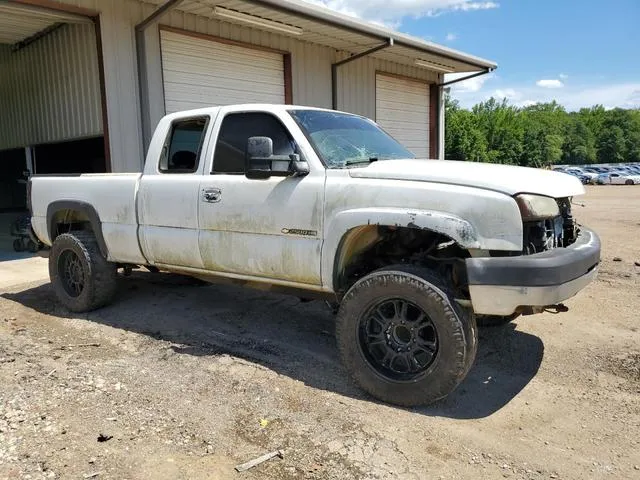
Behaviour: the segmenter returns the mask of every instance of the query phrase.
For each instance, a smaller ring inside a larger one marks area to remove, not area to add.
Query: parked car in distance
[[[564,172],[575,176],[581,179],[582,183],[585,184],[591,183],[591,181],[595,181],[598,175],[598,173],[591,172],[587,172],[587,171],[577,167],[569,167],[564,170]],[[584,181],[583,177],[586,177],[586,181]]]
[[[585,175],[577,170],[576,170],[566,169],[568,170],[561,171],[559,172],[578,178],[582,184],[588,184],[592,182],[592,178],[588,176]]]
[[[599,175],[606,173],[610,170],[604,167],[585,167],[584,170],[585,172],[594,174]]]
[[[609,183],[615,185],[634,185],[640,183],[640,175],[636,175],[626,174],[623,172],[616,171],[609,173]]]

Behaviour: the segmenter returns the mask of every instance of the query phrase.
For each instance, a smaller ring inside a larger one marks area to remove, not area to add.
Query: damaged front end
[[[475,314],[507,316],[538,313],[543,311],[562,312],[568,309],[561,302],[576,294],[594,279],[600,259],[600,240],[594,232],[576,223],[571,210],[571,197],[555,198],[530,195],[520,195],[515,197],[522,214],[523,226],[523,248],[521,252],[491,252],[490,257],[466,259],[468,286]]]
[[[558,206],[559,214],[549,218],[527,220],[523,218],[523,246],[522,255],[528,255],[539,253],[557,248],[567,247],[575,242],[578,232],[578,227],[574,220],[571,209],[571,199],[567,197],[555,200]]]

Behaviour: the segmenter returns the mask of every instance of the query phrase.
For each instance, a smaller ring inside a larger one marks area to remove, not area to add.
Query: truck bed
[[[52,213],[52,205],[63,206],[65,202],[83,202],[94,207],[102,226],[102,233],[109,252],[109,260],[116,259],[122,262],[145,263],[137,238],[136,196],[141,173],[117,173],[115,174],[84,174],[72,176],[58,176],[52,175],[34,176],[31,180],[31,203],[33,228],[38,237],[47,245],[51,245],[49,226]]]

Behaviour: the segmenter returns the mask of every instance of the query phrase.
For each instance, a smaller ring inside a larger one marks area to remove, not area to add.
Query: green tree
[[[626,145],[623,129],[615,125],[608,128],[604,128],[599,135],[597,145],[598,150],[597,154],[599,163],[615,163],[625,161]]]
[[[595,136],[584,121],[579,115],[572,115],[563,147],[562,162],[569,164],[584,164],[595,163],[596,157]]]
[[[487,160],[491,162],[510,164],[519,164],[522,152],[524,131],[518,109],[509,105],[505,98],[501,103],[494,98],[490,99],[473,107],[473,113],[478,119],[478,124],[487,141]]]
[[[450,159],[481,162],[486,160],[486,139],[478,127],[476,119],[472,113],[466,110],[460,109],[457,102],[448,100],[445,106],[446,111],[445,118],[445,146],[446,158]]]
[[[470,111],[462,108],[457,101],[446,98],[445,157],[463,160],[503,163],[539,167],[560,163],[577,164],[620,162],[640,162],[640,109],[606,109],[600,105],[582,109],[577,112],[568,112],[556,101],[519,108],[511,105],[505,100],[499,101],[493,98],[475,105]]]

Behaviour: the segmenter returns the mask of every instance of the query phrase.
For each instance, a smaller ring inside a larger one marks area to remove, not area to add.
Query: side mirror
[[[262,179],[269,178],[272,174],[273,142],[271,138],[262,136],[256,136],[254,137],[249,137],[247,143],[245,170],[245,175],[249,178],[256,178]]]
[[[264,179],[274,176],[306,176],[309,172],[309,167],[307,161],[301,161],[299,154],[285,155],[273,155],[273,142],[271,138],[267,137],[249,137],[247,145],[247,151],[246,158],[245,173],[248,178]]]
[[[295,155],[291,155],[290,172],[293,176],[305,176],[309,174],[310,170],[309,165],[307,161],[300,160],[300,156],[296,154]]]
[[[247,154],[248,158],[270,158],[273,154],[273,142],[271,138],[262,136],[257,136],[248,138],[247,149]]]

